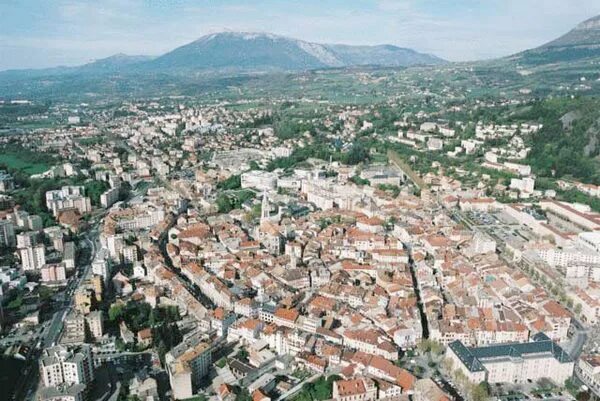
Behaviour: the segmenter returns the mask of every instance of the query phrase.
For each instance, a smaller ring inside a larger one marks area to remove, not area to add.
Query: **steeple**
[[[261,211],[261,223],[269,220],[270,214],[270,206],[266,192],[263,192],[262,204]]]

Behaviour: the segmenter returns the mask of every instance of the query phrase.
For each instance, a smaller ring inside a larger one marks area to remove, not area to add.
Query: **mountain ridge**
[[[145,73],[150,72],[165,73],[187,71],[236,71],[240,72],[297,71],[335,67],[347,67],[369,65],[403,67],[417,65],[436,65],[448,62],[436,56],[392,45],[359,46],[336,44],[321,44],[269,33],[257,32],[239,32],[227,31],[206,35],[158,56],[132,56],[120,53],[78,66],[60,66],[42,69],[15,69],[0,71],[0,75],[11,75],[15,77],[38,76],[45,74],[53,75],[92,73],[135,72]]]
[[[572,29],[563,35],[542,45],[532,49],[525,50],[509,57],[511,59],[528,64],[549,64],[559,62],[570,62],[584,59],[600,57],[600,14],[581,22]]]

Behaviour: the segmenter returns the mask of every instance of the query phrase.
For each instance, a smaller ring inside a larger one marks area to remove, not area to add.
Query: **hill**
[[[525,51],[515,55],[510,59],[526,64],[534,65],[567,62],[571,62],[600,57],[600,16],[596,16],[581,23],[564,35],[539,47]]]

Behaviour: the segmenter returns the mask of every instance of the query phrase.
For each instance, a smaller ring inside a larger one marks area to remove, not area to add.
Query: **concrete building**
[[[63,257],[62,261],[66,269],[70,270],[76,268],[76,252],[75,243],[71,241],[66,241],[63,246]]]
[[[167,353],[165,357],[169,379],[174,399],[180,400],[189,398],[193,396],[201,379],[207,375],[212,362],[212,346],[197,335],[192,335],[187,338],[180,344]]]
[[[62,335],[60,339],[60,343],[64,345],[81,344],[85,342],[85,318],[82,314],[77,311],[73,311],[67,315],[63,322],[63,330]]]
[[[40,244],[33,247],[24,248],[19,250],[23,271],[33,271],[41,269],[46,263],[45,253],[45,249],[44,245]]]
[[[32,247],[38,244],[38,233],[36,232],[31,231],[29,232],[24,232],[17,235],[16,238],[17,248],[21,249],[24,248]]]
[[[38,401],[84,401],[86,392],[86,385],[82,384],[73,384],[71,385],[61,385],[53,387],[48,387],[42,388],[39,392]]]
[[[543,333],[539,333],[533,336],[533,341],[526,343],[513,343],[493,345],[482,347],[466,347],[460,340],[450,343],[445,356],[453,362],[453,369],[459,369],[472,383],[479,383],[485,381],[491,384],[500,383],[523,383],[529,380],[535,381],[542,378],[549,378],[561,387],[566,380],[572,376],[574,368],[574,362],[570,355]]]
[[[95,311],[89,313],[85,318],[86,324],[92,337],[97,340],[102,337],[104,333],[103,316],[103,312],[99,310]]]
[[[59,285],[66,282],[66,270],[64,264],[60,263],[54,263],[52,264],[45,264],[41,269],[41,279],[42,283]]]
[[[46,192],[46,206],[53,214],[56,217],[61,210],[75,208],[81,215],[91,212],[92,208],[90,198],[85,196],[85,190],[83,186],[65,186],[58,190],[54,190]]]
[[[259,170],[253,170],[241,174],[241,188],[254,188],[260,191],[268,191],[273,190],[277,188],[277,176],[275,173]]]
[[[119,197],[119,189],[117,188],[111,188],[101,194],[100,199],[100,203],[102,207],[107,208],[108,208],[118,201]]]
[[[0,246],[12,247],[16,244],[16,240],[13,223],[7,220],[0,220]]]
[[[85,344],[75,347],[55,346],[44,350],[39,360],[40,372],[41,381],[45,387],[52,387],[64,384],[68,385],[79,384],[89,385],[94,379],[93,360],[90,346]]]
[[[6,192],[10,191],[14,189],[14,181],[12,176],[4,170],[0,170],[0,193]]]

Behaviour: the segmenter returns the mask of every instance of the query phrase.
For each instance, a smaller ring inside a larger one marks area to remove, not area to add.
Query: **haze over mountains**
[[[157,57],[143,56],[130,56],[119,54],[78,67],[58,67],[40,70],[19,70],[7,71],[1,74],[11,73],[17,76],[46,74],[57,75],[68,73],[85,73],[124,72],[147,73],[197,72],[257,72],[280,71],[298,71],[322,68],[373,65],[391,67],[401,67],[419,65],[437,65],[447,62],[435,56],[418,52],[414,50],[390,45],[368,46],[333,45],[314,43],[266,33],[225,32],[209,35]]]
[[[116,55],[77,67],[58,67],[46,69],[13,70],[0,72],[0,96],[60,96],[67,92],[74,94],[103,94],[107,93],[132,94],[135,87],[139,95],[151,90],[170,90],[185,88],[214,87],[221,80],[255,76],[259,74],[278,72],[299,72],[332,68],[361,67],[397,67],[432,66],[445,75],[446,65],[454,65],[435,56],[391,45],[367,46],[357,46],[313,43],[266,33],[225,32],[208,35],[157,57],[143,56]],[[529,77],[540,82],[547,82],[547,74],[573,75],[573,79],[579,79],[581,71],[597,70],[596,63],[600,62],[600,15],[581,23],[572,30],[559,38],[541,46],[499,59],[462,64],[476,70],[482,67],[486,74],[496,75],[509,71],[526,70]],[[514,80],[524,75],[512,75]],[[536,75],[531,75],[535,69]]]

